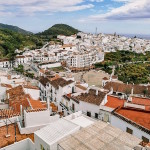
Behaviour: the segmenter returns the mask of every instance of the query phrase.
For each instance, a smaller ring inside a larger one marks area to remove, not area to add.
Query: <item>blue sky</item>
[[[44,30],[57,23],[65,23],[85,32],[89,32],[94,33],[97,26],[99,32],[107,33],[111,33],[118,32],[116,33],[139,34],[150,34],[150,0],[0,0],[0,22],[3,23],[15,25],[30,31],[35,32],[39,32]]]

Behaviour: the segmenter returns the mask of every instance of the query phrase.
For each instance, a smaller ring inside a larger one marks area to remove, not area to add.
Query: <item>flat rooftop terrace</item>
[[[70,135],[62,139],[59,143],[59,150],[77,150],[75,149],[82,150],[131,150],[141,142],[141,140],[125,132],[121,131],[121,130],[101,121],[97,121],[99,122],[92,124],[92,125],[82,129],[73,134]]]
[[[0,127],[0,148],[7,146],[14,143],[15,141],[15,129],[14,124],[10,124],[12,125],[8,125],[8,132],[10,135],[11,136],[6,138],[7,130],[6,126]],[[30,134],[26,135],[24,134],[20,134],[17,124],[16,126],[16,140],[17,142],[27,138],[30,138],[33,142],[34,140],[34,134]]]

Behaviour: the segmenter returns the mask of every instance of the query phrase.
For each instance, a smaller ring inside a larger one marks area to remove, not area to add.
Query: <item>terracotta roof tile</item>
[[[7,91],[8,94],[9,92],[9,107],[11,108],[16,112],[20,112],[20,105],[22,105],[23,109],[27,109],[30,108],[29,101],[28,103],[27,97],[28,99],[28,95],[24,93],[23,87],[21,85],[19,86],[18,86]]]
[[[7,138],[5,137],[7,133],[6,134],[7,129],[6,131],[6,126],[0,127],[0,148],[7,146],[14,143],[15,141],[15,131],[14,124],[10,124],[12,125],[8,125],[8,132],[10,135],[11,136]],[[24,135],[26,134],[20,134],[17,124],[16,127],[16,136],[17,142],[27,138],[30,138],[34,143],[34,134],[30,134]]]
[[[127,108],[121,107],[123,108],[121,108],[117,110],[116,109],[116,113],[134,122],[139,125],[140,125],[149,130],[150,130],[150,111],[145,111],[133,109]]]
[[[99,91],[98,90],[98,95],[96,95],[96,90],[92,89],[90,89],[88,93],[82,93],[81,95],[75,96],[72,97],[73,101],[75,99],[77,101],[83,101],[89,103],[94,104],[99,106],[104,99],[106,95],[106,93]]]
[[[113,96],[109,96],[108,94],[107,98],[108,102],[104,105],[111,108],[116,108],[120,106],[123,106],[125,101],[126,100],[123,100]]]
[[[46,86],[47,83],[51,81],[46,77],[41,77],[39,81],[43,86]]]
[[[76,88],[77,87],[83,90],[87,90],[87,88],[79,84],[76,84]]]
[[[74,82],[75,81],[69,80],[68,81],[62,78],[59,78],[50,82],[51,85],[58,89],[60,85],[62,87],[63,87],[70,84]]]
[[[21,115],[20,114],[20,112],[15,112],[14,110],[8,109],[1,109],[0,112],[0,119],[4,119],[13,117]]]
[[[110,80],[106,77],[104,77],[103,80]]]
[[[29,101],[31,105],[32,109],[45,109],[47,107],[43,107],[45,106],[41,103],[42,102],[38,100],[34,100],[30,98],[29,97]]]
[[[2,88],[3,87],[10,88],[11,90],[12,86],[9,84],[7,84],[1,83]]]
[[[139,94],[144,95],[144,90],[148,90],[148,93],[146,94],[150,95],[150,86],[146,86],[138,85],[127,84],[115,82],[107,82],[107,83],[104,87],[104,89],[111,90],[112,87],[114,91],[117,92],[125,93],[129,92],[130,95],[132,89],[133,87],[133,94]]]

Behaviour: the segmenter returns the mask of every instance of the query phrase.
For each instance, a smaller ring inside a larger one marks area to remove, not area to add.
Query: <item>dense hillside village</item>
[[[105,150],[109,149],[116,150],[150,150],[150,40],[136,38],[128,38],[123,36],[108,34],[94,34],[84,33],[67,25],[58,24],[45,31],[35,35],[31,34],[24,34],[8,29],[0,29],[1,36],[0,41],[1,58],[0,61],[0,148],[3,150],[73,150],[77,149],[90,150]]]

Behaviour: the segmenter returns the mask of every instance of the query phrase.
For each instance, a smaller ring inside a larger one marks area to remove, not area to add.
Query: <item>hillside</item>
[[[19,49],[23,50],[25,48],[35,49],[36,48],[42,47],[43,43],[43,42],[40,38],[35,36],[36,35],[26,35],[12,31],[5,29],[0,29],[0,58],[7,57],[11,54],[13,54],[16,49]]]
[[[0,29],[6,29],[16,32],[23,34],[32,34],[32,32],[27,31],[16,26],[4,24],[0,23]]]
[[[49,42],[51,39],[51,41],[62,42],[55,39],[56,36],[60,34],[67,35],[71,35],[75,34],[79,32],[78,30],[70,26],[63,24],[57,24],[48,29],[41,33],[39,33],[35,35],[30,32],[24,30],[18,27],[9,25],[1,24],[0,25],[0,58],[9,57],[11,56],[9,55],[14,55],[15,50],[18,49],[22,50],[25,48],[33,49],[37,48],[41,48],[44,43],[45,42]]]
[[[56,36],[61,34],[64,35],[69,36],[75,34],[79,32],[80,31],[68,25],[64,24],[57,24],[55,25],[41,33],[38,34],[41,35],[49,35]]]

